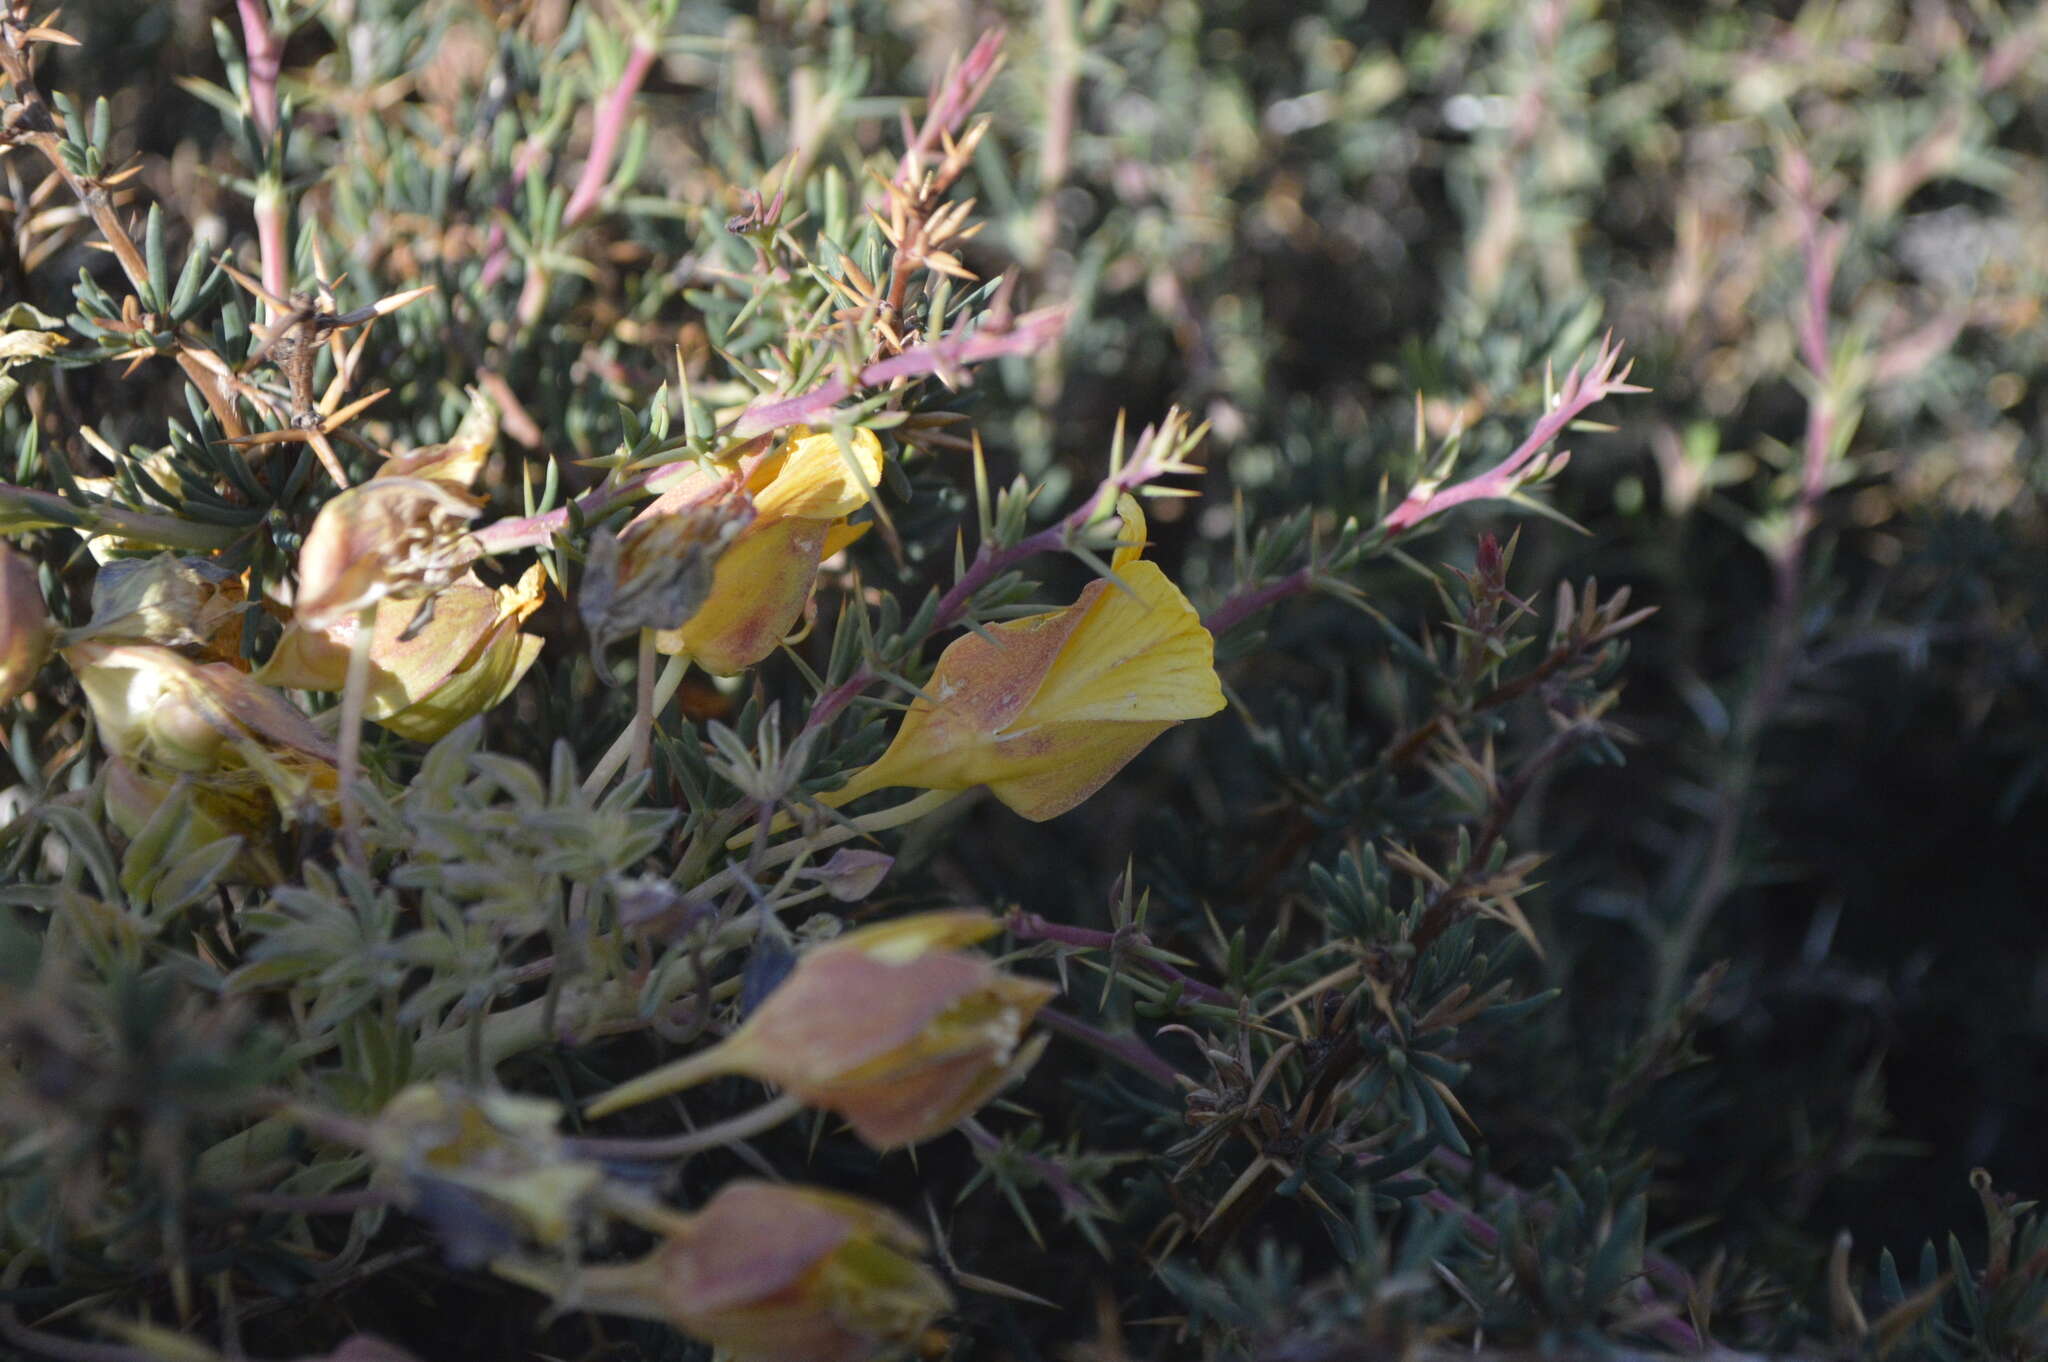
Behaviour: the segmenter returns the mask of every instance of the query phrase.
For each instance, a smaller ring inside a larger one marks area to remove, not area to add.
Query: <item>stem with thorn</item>
[[[88,179],[72,171],[61,152],[65,141],[57,130],[60,125],[35,82],[24,33],[10,14],[0,14],[0,77],[4,77],[25,114],[8,130],[14,141],[32,146],[46,161],[85,210],[138,294],[151,281],[147,262],[119,218],[112,195],[102,181]],[[230,438],[245,435],[248,431],[218,375],[183,347],[190,342],[181,341],[175,359]]]

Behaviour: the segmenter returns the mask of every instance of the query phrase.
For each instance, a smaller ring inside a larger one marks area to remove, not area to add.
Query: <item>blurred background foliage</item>
[[[562,200],[594,107],[617,83],[631,16],[604,4],[332,0],[301,15],[284,49],[298,260],[347,277],[348,302],[427,282],[438,292],[379,325],[365,370],[393,393],[356,427],[395,448],[448,437],[480,372],[521,407],[505,427],[532,467],[605,455],[682,355],[712,403],[743,391],[710,351],[705,292],[747,258],[723,224],[792,155],[822,176],[895,151],[897,109],[990,26],[1007,26],[1007,63],[967,185],[988,225],[963,254],[983,277],[1014,271],[1020,299],[1072,308],[1059,346],[988,365],[948,405],[971,415],[998,475],[1033,478],[1048,517],[1093,485],[1120,420],[1143,424],[1177,403],[1209,424],[1201,500],[1154,503],[1154,554],[1203,606],[1236,587],[1232,529],[1306,515],[1316,537],[1378,520],[1448,439],[1477,467],[1508,452],[1540,409],[1545,387],[1611,329],[1651,392],[1605,404],[1544,499],[1552,515],[1467,507],[1351,579],[1382,618],[1321,596],[1283,601],[1223,669],[1238,712],[1170,735],[1083,810],[1038,827],[984,802],[940,835],[909,838],[886,907],[1011,903],[1065,924],[1113,928],[1121,876],[1149,890],[1148,937],[1218,969],[1213,933],[1284,937],[1320,892],[1305,868],[1454,824],[1379,760],[1437,702],[1389,637],[1442,626],[1420,570],[1473,567],[1480,532],[1520,530],[1509,583],[1549,619],[1551,583],[1592,578],[1658,610],[1629,635],[1614,757],[1539,768],[1511,811],[1507,841],[1546,856],[1521,904],[1543,949],[1513,969],[1558,1001],[1478,1034],[1464,1097],[1485,1169],[1530,1188],[1562,1168],[1641,1191],[1663,1252],[1757,1288],[1791,1336],[1827,1313],[1826,1263],[1838,1229],[1852,1232],[1860,1281],[1882,1246],[1909,1262],[1957,1228],[1977,1252],[1972,1167],[2025,1194],[2048,1187],[2048,666],[2044,278],[2048,264],[2048,27],[2038,6],[1962,0],[1667,4],[1196,0],[681,4],[663,29],[622,174],[602,210],[565,227]],[[250,160],[193,82],[224,79],[208,4],[74,0],[41,74],[85,107],[100,96],[183,251],[248,242]],[[156,446],[189,409],[169,364],[76,367],[0,412],[0,450],[23,449],[27,423],[85,467],[84,425],[115,447]],[[979,1323],[1029,1357],[1097,1338],[1085,1215],[1038,1214],[1067,1257],[994,1248],[1017,1227],[993,1204],[954,1233],[971,1268],[1071,1308]],[[1058,1043],[1027,1089],[1055,1144],[1080,1130],[1105,1152],[1156,1143],[1156,1112]],[[544,764],[554,735],[596,733],[618,702],[565,647],[491,720],[491,747]],[[16,244],[0,241],[0,299],[70,313],[73,280],[110,267],[33,216],[25,156],[0,159]],[[1180,1309],[1233,1311],[1254,1338],[1304,1270],[1247,1252],[1182,1284]],[[949,562],[965,474],[926,463],[900,530],[913,577]],[[978,1166],[950,1145],[876,1185],[906,1207]],[[1802,350],[1818,241],[1836,231],[1820,375]],[[386,1293],[396,1337],[433,1338],[426,1277]],[[1493,732],[1503,751],[1532,752],[1548,732],[1541,708],[1504,710]],[[1107,1167],[1127,1244],[1165,1207]],[[1827,482],[1802,522],[1802,451],[1823,408]],[[688,689],[698,717],[728,716],[745,697]],[[1392,1274],[1429,1225],[1377,1249]],[[767,699],[804,693],[787,672],[759,682]],[[574,633],[558,602],[543,632]]]

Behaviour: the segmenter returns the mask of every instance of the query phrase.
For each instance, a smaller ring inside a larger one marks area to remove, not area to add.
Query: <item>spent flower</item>
[[[300,550],[296,619],[307,628],[320,629],[389,597],[404,599],[430,596],[457,581],[480,552],[466,526],[481,512],[477,502],[457,487],[439,479],[395,476],[374,478],[338,494],[322,506]]]
[[[790,633],[810,600],[820,563],[858,539],[866,528],[850,524],[847,518],[867,504],[881,475],[884,456],[879,439],[868,429],[856,428],[843,445],[837,434],[798,427],[785,442],[746,469],[744,484],[755,514],[716,559],[711,582],[680,627],[662,628],[656,643],[662,653],[686,655],[711,674],[733,674],[766,658]],[[654,503],[644,515],[663,514],[662,504],[689,504],[710,474],[699,470]]]
[[[503,703],[537,658],[543,645],[540,636],[521,632],[521,626],[545,601],[545,571],[535,564],[515,584],[491,589],[469,575],[440,591],[425,622],[419,618],[430,609],[424,600],[378,612],[369,651],[365,718],[408,739],[433,742],[463,721]],[[354,613],[315,629],[296,621],[288,627],[256,679],[286,689],[335,692],[344,688],[355,632],[362,627],[362,615]]]
[[[613,1089],[590,1106],[589,1115],[599,1117],[724,1074],[744,1074],[784,1089],[802,1102],[840,1114],[863,1140],[879,1150],[903,1147],[945,1132],[989,1100],[1036,1058],[1036,1048],[1023,1042],[1030,1021],[1056,990],[1048,984],[1004,972],[983,956],[961,949],[995,933],[1000,925],[986,914],[963,910],[928,913],[856,930],[805,953],[783,983],[723,1042]]]
[[[663,1322],[710,1343],[733,1362],[855,1362],[900,1355],[915,1346],[951,1299],[942,1281],[918,1260],[926,1246],[921,1236],[893,1213],[861,1199],[813,1188],[742,1179],[727,1183],[700,1211],[675,1221],[656,1250],[634,1263],[578,1268],[566,1284],[524,1264],[500,1263],[503,1274],[556,1292],[579,1308]]]
[[[416,1083],[398,1092],[385,1105],[372,1126],[368,1146],[383,1182],[395,1185],[409,1202],[418,1202],[438,1184],[451,1184],[482,1201],[486,1209],[515,1223],[530,1238],[549,1247],[569,1241],[603,1181],[600,1165],[571,1157],[557,1129],[562,1109],[551,1101],[499,1092],[472,1093],[448,1084]]]
[[[647,630],[673,629],[690,620],[711,592],[717,566],[734,542],[755,519],[756,510],[743,485],[735,479],[708,471],[702,479],[692,478],[685,489],[695,495],[687,501],[665,494],[617,534],[594,534],[577,604],[601,664],[602,650],[613,641]]]
[[[10,548],[0,544],[0,704],[7,703],[26,690],[50,654],[56,639],[32,561]]]

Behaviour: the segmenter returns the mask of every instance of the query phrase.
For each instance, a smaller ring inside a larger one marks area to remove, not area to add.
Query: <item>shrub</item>
[[[2044,721],[2040,424],[2040,22],[1989,6],[1523,6],[1048,5],[1007,31],[979,7],[237,0],[232,14],[107,2],[46,19],[0,0],[0,167],[11,299],[0,313],[0,695],[11,701],[0,938],[0,1337],[46,1357],[613,1355],[1340,1358],[1458,1351],[2016,1357],[2048,1352],[2048,1228],[1999,1186],[2039,1179],[2031,979]],[[1987,1228],[1981,1251],[1945,1231],[1967,1190]],[[1887,1108],[1886,1051],[1904,1054],[1912,1100]],[[1929,1244],[1907,1271],[1855,1240]],[[1966,921],[2027,943],[2003,954],[1957,936]]]

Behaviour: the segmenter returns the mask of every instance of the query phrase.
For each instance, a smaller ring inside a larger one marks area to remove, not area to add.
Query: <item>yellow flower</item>
[[[926,1250],[922,1238],[896,1215],[857,1198],[810,1188],[742,1179],[727,1183],[701,1211],[681,1219],[652,1253],[635,1263],[579,1269],[562,1293],[577,1308],[662,1321],[713,1345],[734,1362],[861,1362],[908,1351],[951,1301],[942,1281],[916,1259]],[[515,1270],[506,1274],[540,1286],[540,1274]]]
[[[612,641],[649,629],[670,629],[690,619],[710,592],[717,563],[755,518],[754,504],[739,480],[704,469],[677,490],[691,493],[687,501],[665,494],[616,535],[601,532],[593,536],[577,602],[603,673],[602,652]]]
[[[545,598],[545,572],[535,564],[513,585],[491,590],[469,576],[443,589],[433,601],[433,613],[416,634],[407,637],[427,602],[379,611],[370,648],[365,717],[406,738],[431,743],[465,720],[495,707],[508,697],[542,650],[542,638],[519,630]],[[359,615],[347,615],[319,630],[293,622],[255,679],[285,689],[332,691],[343,689]]]
[[[884,455],[878,438],[865,428],[853,431],[845,447],[832,432],[813,434],[801,426],[781,445],[747,470],[744,487],[753,502],[754,518],[722,552],[705,595],[681,627],[661,629],[656,645],[663,654],[685,654],[711,674],[733,674],[764,659],[790,634],[810,598],[820,562],[858,539],[866,526],[852,527],[846,518],[866,504],[881,476]],[[709,470],[697,470],[649,506],[639,519],[674,513],[702,498],[719,477]]]
[[[822,799],[834,806],[893,785],[947,791],[986,785],[1003,803],[1029,820],[1041,821],[1068,811],[1090,796],[1157,736],[1180,721],[1218,712],[1225,704],[1213,663],[1213,640],[1190,603],[1155,565],[1140,560],[1146,526],[1134,499],[1125,496],[1119,506],[1124,538],[1111,563],[1119,582],[1092,582],[1073,606],[990,626],[950,645],[883,756]]]
[[[55,641],[55,632],[49,621],[33,562],[9,548],[0,544],[0,704],[7,703],[26,690],[48,658]]]
[[[1034,1048],[1020,1044],[1033,1016],[1056,991],[1051,985],[1005,973],[977,954],[958,949],[992,935],[1000,924],[982,912],[960,911],[924,914],[855,931],[804,954],[786,980],[722,1043],[611,1090],[590,1106],[588,1115],[599,1117],[720,1075],[739,1073],[782,1088],[802,1102],[838,1113],[866,1143],[881,1150],[909,1145],[947,1131],[990,1099],[1036,1057]]]

